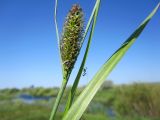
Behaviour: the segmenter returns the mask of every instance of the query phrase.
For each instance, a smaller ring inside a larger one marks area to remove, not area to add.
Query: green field
[[[82,118],[82,120],[160,120],[160,84],[143,84],[121,85],[103,84],[105,85],[99,91],[94,98],[92,102],[89,106]],[[4,89],[0,90],[0,120],[48,120],[50,113],[55,98],[58,92],[58,88],[44,88],[41,87],[37,88],[33,88],[15,89],[17,88],[11,89]],[[62,100],[56,120],[60,120],[63,110],[65,106],[65,99],[67,99],[69,88],[67,88]],[[32,100],[31,102],[25,101],[18,96],[25,95],[31,96],[34,98],[39,98],[43,97],[45,98],[49,96],[52,98],[44,100],[45,99]],[[78,89],[77,96],[80,94],[84,87]]]

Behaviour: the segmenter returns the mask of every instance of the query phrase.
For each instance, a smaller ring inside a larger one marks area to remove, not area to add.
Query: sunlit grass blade
[[[81,65],[76,77],[75,81],[74,82],[68,97],[68,99],[65,110],[64,115],[64,117],[70,108],[72,104],[76,91],[80,78],[83,71],[84,65],[85,65],[89,50],[93,35],[95,26],[96,24],[97,17],[100,3],[99,3],[94,14],[93,24],[92,25],[88,41],[85,52]]]
[[[67,114],[63,119],[64,120],[79,120],[89,104],[98,90],[101,86],[105,80],[106,78],[113,69],[121,59],[127,51],[132,45],[141,33],[150,20],[159,8],[159,3],[154,10],[151,13],[142,23],[135,31],[122,45],[112,56],[108,59],[100,69],[89,83],[84,90],[77,99],[70,109]]]
[[[60,53],[60,44],[59,46],[60,42],[60,37],[58,28],[57,19],[57,12],[58,0],[55,0],[54,14],[54,20],[56,33],[57,43],[59,51],[59,55],[61,63],[62,73],[64,76],[64,70],[62,62],[62,59]]]
[[[56,31],[56,35],[58,43],[58,47],[59,45],[59,39],[60,41],[58,28],[57,21],[57,10],[58,0],[55,0],[55,4],[54,15],[54,19]]]
[[[85,32],[83,36],[82,44],[83,44],[84,41],[86,37],[88,32],[91,25],[92,19],[93,21],[94,14],[96,10],[96,9],[98,6],[100,2],[100,0],[96,0],[96,2],[91,14],[86,27]],[[81,46],[82,46],[82,45],[81,45]]]

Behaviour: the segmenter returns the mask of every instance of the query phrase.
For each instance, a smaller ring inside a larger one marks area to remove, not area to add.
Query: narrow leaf
[[[122,45],[106,62],[100,69],[93,78],[81,94],[77,99],[68,112],[68,114],[62,119],[65,120],[79,120],[89,104],[98,90],[101,86],[105,80],[106,78],[113,69],[121,59],[127,51],[132,45],[141,33],[150,20],[156,12],[158,9],[160,4],[158,4],[154,10],[152,12],[142,23],[135,31]]]
[[[100,0],[96,0],[96,2],[91,14],[91,15],[88,21],[85,31],[83,38],[82,43],[83,44],[85,38],[91,25],[92,19],[93,21],[94,14],[96,10],[96,9],[98,6],[100,2]]]

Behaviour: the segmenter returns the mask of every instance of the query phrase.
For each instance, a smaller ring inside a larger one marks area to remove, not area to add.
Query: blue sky
[[[31,85],[48,87],[49,86],[60,86],[62,77],[56,37],[53,19],[54,1],[55,0],[0,0],[0,88],[11,87],[19,87],[17,88],[27,87]],[[107,59],[135,29],[145,18],[160,1],[156,0],[102,0],[96,28],[88,59],[86,64],[87,70],[87,75],[81,79],[80,85],[86,85],[100,67]],[[126,55],[113,71],[108,78],[115,83],[131,83],[136,81],[147,82],[160,82],[160,31],[160,9],[150,22],[144,31],[133,46],[127,53]],[[58,22],[61,32],[64,19],[69,10],[74,3],[79,3],[83,9],[85,17],[85,24],[86,24],[96,0],[66,0],[59,0],[58,11]],[[83,54],[86,43],[84,45],[70,80],[69,85],[73,82],[78,67]]]

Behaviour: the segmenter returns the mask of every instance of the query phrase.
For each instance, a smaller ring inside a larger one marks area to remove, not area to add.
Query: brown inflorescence
[[[83,14],[82,10],[79,5],[75,4],[76,5],[73,5],[66,18],[63,28],[62,36],[60,42],[60,48],[61,56],[63,64],[63,65],[65,76],[66,77],[70,74],[72,70],[77,59],[77,57],[79,53],[81,46],[83,34],[84,28]]]

